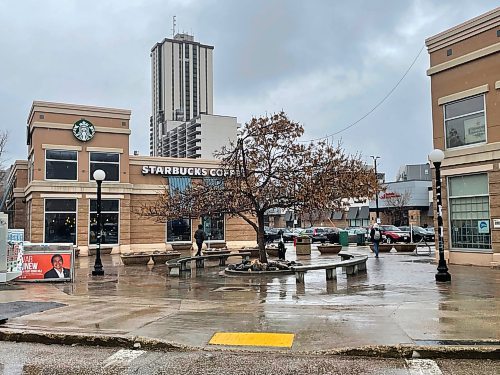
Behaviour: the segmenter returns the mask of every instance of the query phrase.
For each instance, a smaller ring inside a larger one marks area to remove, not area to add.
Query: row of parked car
[[[357,238],[359,234],[364,234],[366,242],[370,240],[370,233],[371,227],[348,227],[344,229],[333,227],[311,227],[306,229],[300,228],[289,229],[287,228],[275,228],[265,227],[265,238],[266,242],[271,242],[278,240],[282,237],[285,242],[293,242],[296,237],[304,235],[309,236],[313,242],[319,242],[323,243],[327,242],[334,243],[339,243],[339,234],[341,230],[348,231],[349,242],[357,242]],[[419,242],[423,241],[428,242],[434,242],[435,235],[434,228],[425,228],[418,226],[412,226],[412,235],[410,235],[410,226],[405,226],[397,227],[393,225],[378,225],[382,235],[382,240],[389,243],[402,242]]]

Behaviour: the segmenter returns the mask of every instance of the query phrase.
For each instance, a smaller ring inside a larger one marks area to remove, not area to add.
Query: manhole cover
[[[214,290],[212,291],[217,292],[228,292],[245,291],[250,291],[250,289],[243,287],[221,287]]]

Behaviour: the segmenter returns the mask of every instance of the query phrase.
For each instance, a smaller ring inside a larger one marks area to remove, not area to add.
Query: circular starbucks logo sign
[[[95,129],[94,125],[87,120],[80,120],[76,122],[75,121],[73,128],[73,133],[75,137],[79,140],[84,142],[88,141],[93,138],[93,137],[95,133]]]

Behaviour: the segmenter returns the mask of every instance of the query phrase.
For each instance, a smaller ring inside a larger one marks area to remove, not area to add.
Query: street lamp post
[[[440,167],[445,155],[443,151],[439,149],[434,149],[429,155],[429,160],[434,164],[435,170],[436,197],[437,205],[436,209],[437,213],[438,231],[438,241],[439,261],[435,278],[437,282],[447,282],[451,281],[451,276],[448,272],[448,268],[444,256],[443,227],[442,208],[441,182]]]
[[[377,164],[377,159],[381,157],[377,156],[372,156],[374,155],[370,156],[373,158],[374,162],[374,169],[377,182],[376,194],[375,198],[376,208],[376,223],[380,224],[379,212],[378,195],[378,183]]]
[[[92,276],[103,276],[104,272],[100,255],[101,245],[101,237],[102,233],[101,222],[101,185],[106,176],[105,171],[98,169],[93,173],[93,177],[97,184],[96,218],[97,224],[97,243],[96,256],[95,260],[94,269],[92,272]]]

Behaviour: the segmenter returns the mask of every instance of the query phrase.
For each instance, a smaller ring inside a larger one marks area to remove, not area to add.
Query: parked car
[[[397,227],[393,225],[379,225],[379,228],[381,232],[383,240],[386,242],[390,243],[401,242],[409,242],[410,240],[410,233],[408,232],[403,231]]]
[[[276,228],[266,227],[264,227],[264,231],[265,231],[264,235],[264,239],[265,243],[271,243],[278,239],[279,238],[278,231]]]
[[[434,234],[419,226],[412,225],[413,238],[413,242],[419,242],[423,240],[423,241],[428,242],[433,242],[434,240]],[[398,228],[405,232],[410,232],[410,227],[408,226],[402,226]]]
[[[326,235],[328,242],[332,244],[336,243],[340,243],[340,238],[339,234],[340,230],[334,226],[327,231]]]
[[[282,235],[284,243],[285,242],[293,242],[295,238],[299,236],[299,233],[294,232],[291,230],[287,228],[273,228],[278,230],[278,239],[279,241],[280,231],[282,231]]]
[[[328,240],[327,235],[327,234],[335,228],[327,227],[313,227],[305,229],[302,233],[302,235],[306,235],[310,237],[312,242],[319,242],[324,243]]]

